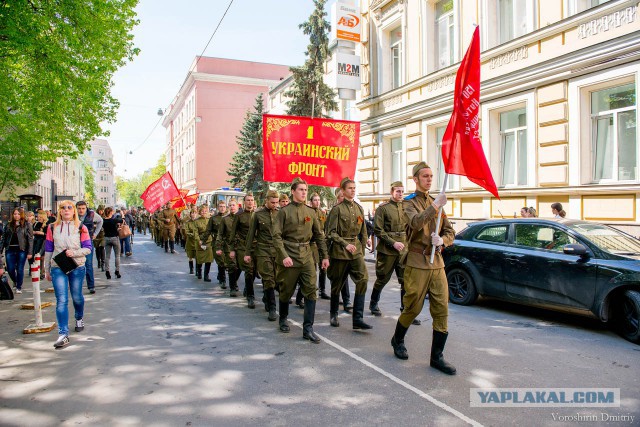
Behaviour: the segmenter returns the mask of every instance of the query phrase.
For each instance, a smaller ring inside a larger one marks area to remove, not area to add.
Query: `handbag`
[[[66,274],[78,267],[78,265],[74,259],[74,258],[66,256],[66,251],[62,251],[53,258],[59,268]]]
[[[129,226],[125,223],[124,223],[119,227],[118,228],[118,234],[120,239],[123,239],[128,237],[132,234]]]

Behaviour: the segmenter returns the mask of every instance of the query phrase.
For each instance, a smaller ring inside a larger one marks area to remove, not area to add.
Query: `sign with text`
[[[335,21],[332,27],[336,29],[336,38],[340,40],[344,40],[356,42],[360,42],[361,38],[361,15],[358,7],[353,1],[343,0],[337,0],[334,6],[335,8]]]
[[[343,177],[354,178],[358,151],[360,126],[359,122],[292,116],[263,115],[264,180],[271,182],[291,182],[294,177],[300,177],[312,185],[337,187]]]
[[[343,89],[352,89],[358,91],[361,89],[360,67],[360,56],[338,52],[336,54],[336,88]]]

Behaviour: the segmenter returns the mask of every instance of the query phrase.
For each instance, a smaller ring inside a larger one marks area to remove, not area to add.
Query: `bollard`
[[[48,306],[52,305],[52,303],[41,304],[40,289],[40,261],[41,257],[40,254],[36,254],[33,262],[31,266],[31,277],[33,288],[33,300],[34,298],[33,308],[35,312],[35,324],[28,325],[23,331],[24,334],[41,333],[49,332],[55,328],[56,324],[55,322],[50,322],[44,323],[42,317],[42,308]],[[21,308],[26,308],[24,304]]]

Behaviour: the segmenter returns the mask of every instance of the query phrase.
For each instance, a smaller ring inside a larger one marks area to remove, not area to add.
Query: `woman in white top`
[[[552,214],[554,215],[554,218],[564,218],[566,217],[566,213],[563,209],[562,204],[558,202],[556,202],[551,205]]]

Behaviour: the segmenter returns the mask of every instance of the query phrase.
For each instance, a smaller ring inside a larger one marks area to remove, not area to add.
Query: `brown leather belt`
[[[409,247],[409,252],[412,252],[420,254],[426,256],[427,248],[425,247],[424,249],[420,249],[413,247]]]

